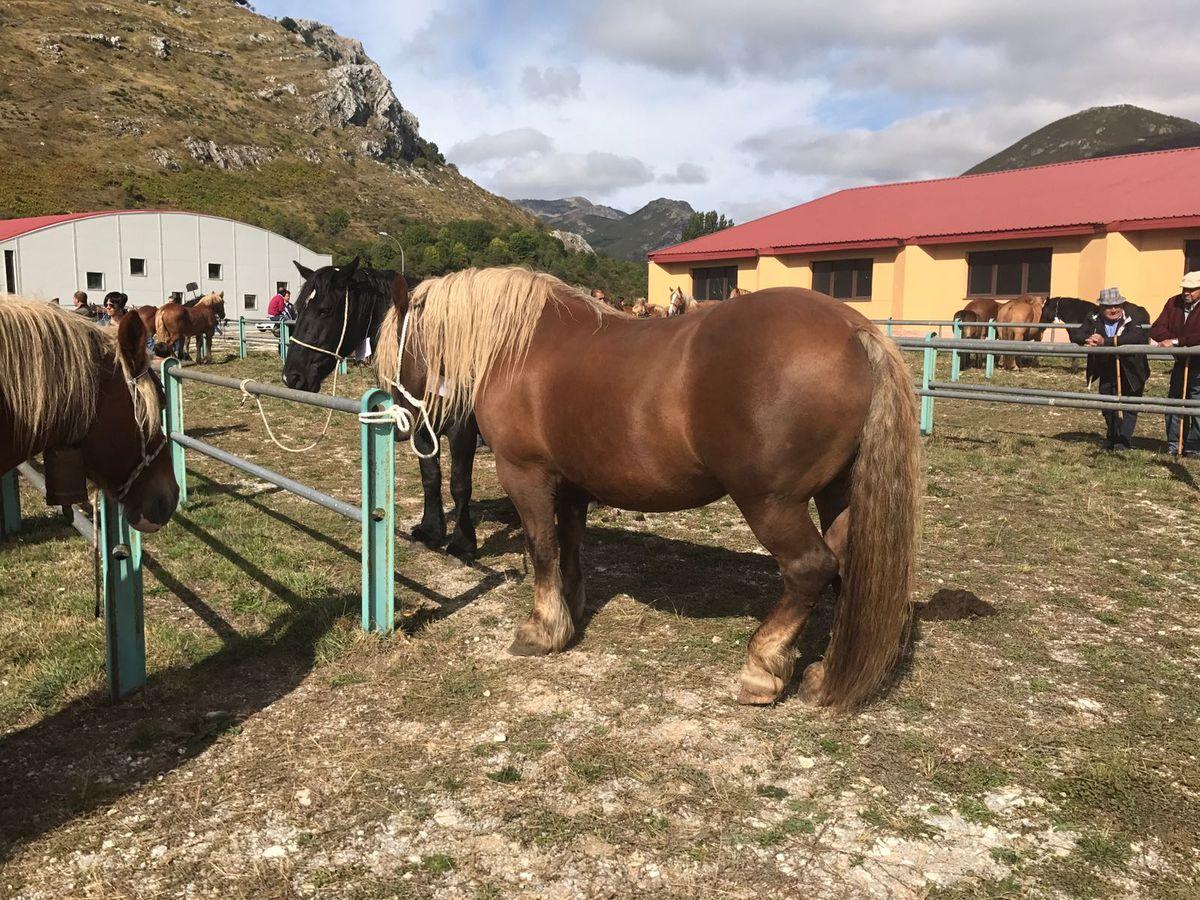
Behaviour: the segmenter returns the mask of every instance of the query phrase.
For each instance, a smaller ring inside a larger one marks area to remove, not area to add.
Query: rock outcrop
[[[214,164],[223,170],[255,168],[275,158],[276,150],[252,145],[219,145],[211,140],[206,141],[192,137],[184,139],[184,146],[193,159],[202,164]]]
[[[558,230],[552,230],[548,233],[553,237],[561,241],[566,249],[571,252],[578,253],[585,253],[594,254],[595,252],[591,245],[580,235],[574,232]]]

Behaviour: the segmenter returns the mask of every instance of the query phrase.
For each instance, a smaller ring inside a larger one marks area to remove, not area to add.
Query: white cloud
[[[547,153],[553,148],[553,141],[541,131],[531,128],[517,128],[497,133],[483,134],[454,145],[447,153],[447,159],[459,165],[471,165],[499,159],[508,159],[534,153]]]
[[[585,153],[552,153],[546,155],[512,160],[496,172],[491,181],[505,196],[538,199],[553,199],[569,195],[580,194],[591,197],[606,196],[619,189],[644,185],[652,180],[653,176],[649,168],[639,159],[603,152],[594,151]]]
[[[706,171],[702,166],[689,162],[683,162],[678,164],[674,173],[664,175],[659,178],[660,183],[671,184],[705,184],[709,179]]]
[[[554,103],[580,95],[581,77],[577,69],[569,66],[563,67],[549,66],[543,69],[533,66],[527,66],[522,71],[520,86],[525,95],[530,98]]]

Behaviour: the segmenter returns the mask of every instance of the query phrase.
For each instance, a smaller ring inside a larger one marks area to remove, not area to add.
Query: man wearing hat
[[[1200,347],[1200,271],[1186,273],[1181,283],[1181,293],[1169,299],[1150,331],[1151,344],[1163,347]],[[1200,417],[1184,417],[1168,415],[1166,419],[1168,452],[1172,454],[1182,453],[1186,457],[1200,457]],[[1200,357],[1176,357],[1172,371],[1169,394],[1171,398],[1200,399]]]
[[[1099,310],[1086,318],[1074,336],[1075,342],[1087,347],[1137,345],[1146,345],[1149,341],[1147,330],[1149,315],[1145,309],[1128,301],[1116,287],[1102,289],[1099,298]],[[1121,397],[1141,397],[1150,373],[1147,358],[1141,355],[1089,354],[1087,364],[1087,382],[1097,381],[1100,394]],[[1130,448],[1137,421],[1138,412],[1128,411],[1104,410],[1103,415],[1107,425],[1105,449],[1125,450]]]

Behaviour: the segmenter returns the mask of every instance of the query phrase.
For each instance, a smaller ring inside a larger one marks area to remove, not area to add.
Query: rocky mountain
[[[968,170],[965,174],[978,174],[1090,158],[1186,147],[1200,146],[1200,123],[1129,105],[1090,108],[1050,123]]]
[[[476,217],[503,224],[533,224],[533,217],[461,176],[421,134],[416,114],[403,106],[385,75],[360,44],[313,20],[265,19],[235,0],[107,0],[80,4],[66,0],[9,0],[0,6],[0,69],[4,74],[0,100],[0,218],[90,209],[148,207],[177,208],[228,216],[320,243],[369,239],[389,223],[410,219],[433,223]]]
[[[695,211],[687,202],[662,198],[656,199],[630,215],[608,206],[594,204],[581,196],[554,200],[516,200],[517,205],[533,213],[549,227],[578,234],[597,251],[622,259],[643,262],[650,251],[677,242],[684,225]]]

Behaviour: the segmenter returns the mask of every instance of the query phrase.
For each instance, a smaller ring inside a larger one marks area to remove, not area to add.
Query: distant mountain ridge
[[[695,211],[691,205],[684,201],[661,198],[652,201],[631,214],[611,207],[593,203],[585,198],[576,196],[554,200],[515,199],[515,204],[535,215],[550,228],[579,235],[598,252],[626,260],[644,261],[647,253],[664,246],[677,243],[684,225]]]
[[[1077,160],[1142,152],[1200,146],[1200,123],[1131,105],[1123,105],[1090,108],[1055,121],[1035,131],[966,171],[966,175],[981,174]]]

